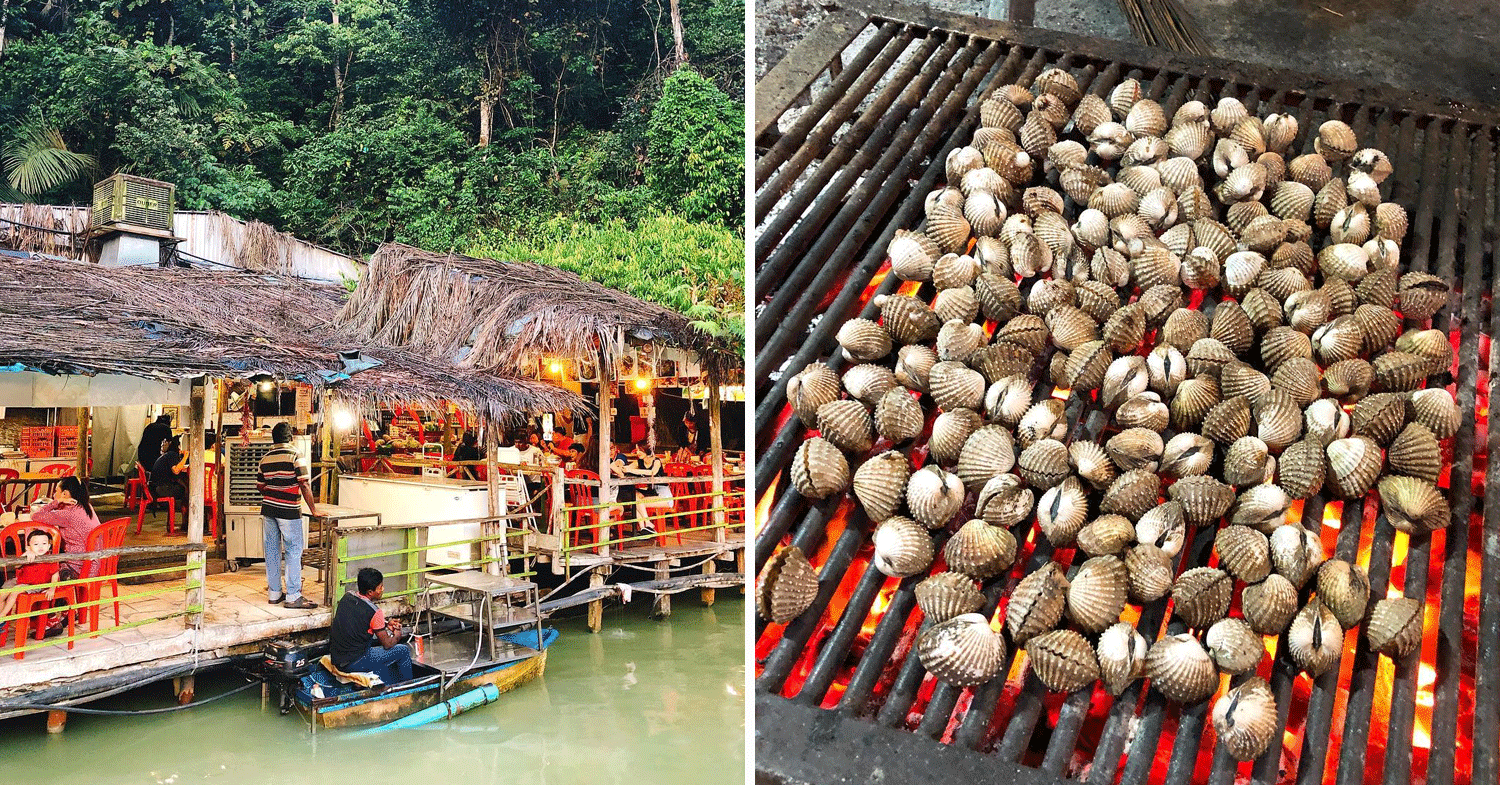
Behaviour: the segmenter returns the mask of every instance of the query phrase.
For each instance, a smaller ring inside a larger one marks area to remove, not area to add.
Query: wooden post
[[[736,568],[739,574],[743,576],[745,572],[745,550],[743,546],[735,552]],[[745,583],[742,581],[740,584],[739,592],[743,596],[747,594]]]
[[[320,455],[319,462],[323,470],[323,476],[319,488],[319,504],[331,504],[332,482],[336,472],[332,456],[333,420],[331,408],[331,393],[325,389],[320,406]]]
[[[598,474],[600,481],[598,501],[599,505],[611,505],[616,499],[615,482],[610,469],[610,448],[613,436],[613,410],[612,399],[615,383],[613,362],[606,364],[601,355],[598,428]],[[594,533],[595,539],[608,542],[610,529],[609,523],[613,510],[607,506],[601,506],[598,510],[600,526]],[[600,555],[609,556],[609,545],[597,549]]]
[[[499,435],[498,429],[492,425],[486,428],[485,440],[486,448],[486,473],[488,489],[488,500],[489,516],[493,518],[502,514],[502,503],[500,494],[498,458]],[[505,540],[505,523],[500,521],[483,525],[482,530],[488,530],[487,534],[498,534],[498,541],[490,540],[485,543],[486,558],[501,559],[508,555]],[[491,575],[501,575],[508,572],[508,562],[492,562],[486,565],[486,572]]]
[[[189,543],[198,544],[204,543],[204,493],[205,471],[204,451],[205,393],[204,379],[200,377],[192,380],[190,391],[190,404],[187,431],[189,456],[188,469],[187,530]],[[204,551],[193,551],[187,557],[187,582],[198,586],[187,590],[186,602],[188,607],[202,607],[206,598],[205,586],[206,576]],[[201,611],[184,616],[187,627],[192,628],[202,622]],[[300,569],[300,565],[288,565],[288,569]]]
[[[671,595],[665,592],[655,595],[651,614],[653,618],[662,619],[671,616]],[[655,561],[655,578],[660,581],[666,580],[671,576],[668,568],[669,560]]]
[[[46,726],[48,734],[60,734],[64,731],[68,714],[66,711],[58,710],[49,710],[47,714]]]
[[[590,602],[588,606],[587,623],[589,630],[594,633],[598,633],[602,628],[603,599],[601,598]],[[589,589],[594,589],[604,586],[605,579],[601,568],[596,568],[589,576]]]
[[[75,474],[84,484],[86,489],[90,481],[89,458],[91,454],[90,423],[90,409],[86,407],[76,408],[75,419],[77,423],[78,434],[76,443]]]
[[[724,510],[724,470],[720,391],[719,382],[711,377],[708,388],[708,405],[710,420],[713,494],[712,500],[714,533],[714,540],[719,543],[726,542],[725,525],[728,518]]]
[[[195,694],[195,676],[190,674],[186,676],[173,679],[173,689],[177,699],[178,705],[184,705],[193,701]]]
[[[711,587],[705,587],[700,590],[700,596],[703,603],[708,606],[712,606],[715,601],[715,589]],[[714,558],[710,558],[703,564],[703,573],[706,575],[713,575],[716,571],[716,563]]]

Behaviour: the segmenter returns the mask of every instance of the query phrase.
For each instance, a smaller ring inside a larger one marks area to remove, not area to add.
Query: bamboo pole
[[[726,538],[725,527],[727,519],[724,509],[724,469],[722,429],[722,408],[720,398],[720,388],[717,379],[711,379],[709,383],[708,405],[710,417],[710,426],[713,492],[712,503],[715,542],[724,543]]]
[[[599,495],[599,505],[612,505],[616,499],[616,480],[612,476],[610,465],[610,446],[612,442],[614,417],[611,399],[615,389],[614,367],[601,364],[601,379],[599,397],[598,439],[599,467],[598,474],[600,478]],[[601,515],[606,522],[611,511],[609,506],[601,507]],[[600,548],[600,555],[609,556],[609,546],[605,545]]]
[[[204,467],[205,393],[204,378],[196,377],[191,383],[188,429],[189,455],[187,519],[188,541],[192,544],[202,544],[204,540]],[[186,600],[188,609],[205,603],[206,558],[204,551],[192,551],[188,557],[188,585],[197,587],[188,589]],[[191,628],[202,622],[202,611],[185,616],[186,625]],[[300,565],[287,565],[287,569],[300,569]]]
[[[492,519],[501,515],[502,502],[500,495],[498,451],[499,443],[498,429],[492,426],[486,428],[485,438],[486,450],[486,473],[488,492],[488,514]],[[486,543],[487,557],[491,559],[503,558],[506,550],[505,535],[506,524],[502,521],[495,524],[483,524],[482,528],[491,529],[487,534],[498,534],[498,541],[492,540]],[[501,562],[491,561],[485,568],[490,575],[500,575],[508,570],[508,564],[502,572]]]
[[[76,425],[78,432],[76,444],[75,474],[83,483],[86,489],[90,481],[89,460],[91,453],[91,441],[89,433],[90,411],[89,407],[81,407],[76,409],[75,415]]]

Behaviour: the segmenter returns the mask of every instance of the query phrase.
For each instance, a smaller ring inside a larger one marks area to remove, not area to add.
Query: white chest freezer
[[[488,485],[479,481],[411,476],[352,474],[341,476],[339,483],[339,505],[380,513],[382,526],[478,519],[489,516]],[[472,541],[481,537],[481,526],[478,522],[429,527],[428,542],[436,546],[427,551],[427,564],[453,565],[473,560],[474,547],[472,543],[445,546],[441,543]],[[506,494],[501,494],[499,514],[505,514]]]

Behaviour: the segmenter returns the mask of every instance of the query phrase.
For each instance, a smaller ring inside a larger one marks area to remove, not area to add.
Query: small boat
[[[282,686],[281,712],[286,713],[294,706],[316,728],[345,728],[385,724],[438,704],[457,695],[490,685],[503,694],[540,676],[545,668],[547,649],[559,635],[557,630],[546,626],[497,635],[494,657],[479,657],[473,634],[437,634],[427,639],[423,657],[413,659],[413,680],[368,689],[340,682],[318,662],[327,651],[327,643],[296,647],[295,653],[266,651],[267,671],[283,673],[283,678],[268,677]]]

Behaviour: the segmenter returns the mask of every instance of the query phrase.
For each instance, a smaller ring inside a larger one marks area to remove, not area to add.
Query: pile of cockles
[[[1358,500],[1375,490],[1387,520],[1404,533],[1425,533],[1450,524],[1441,443],[1457,431],[1459,412],[1449,391],[1423,386],[1455,360],[1448,335],[1426,325],[1448,299],[1448,284],[1427,273],[1400,271],[1407,212],[1380,194],[1393,166],[1381,150],[1361,147],[1350,125],[1332,119],[1313,130],[1312,152],[1298,155],[1299,123],[1288,115],[1253,116],[1237,98],[1187,102],[1170,114],[1130,78],[1103,95],[1084,95],[1071,74],[1051,68],[1028,85],[1001,86],[982,101],[972,142],[947,156],[947,186],[928,195],[922,228],[897,232],[888,247],[891,273],[910,285],[876,298],[878,319],[852,318],[838,330],[842,371],[814,362],[788,381],[788,402],[811,432],[790,465],[790,483],[806,498],[823,499],[851,490],[873,529],[873,567],[896,579],[937,570],[914,587],[924,622],[914,651],[934,678],[962,688],[1006,677],[1009,651],[1024,650],[1031,672],[1053,692],[1101,687],[1116,696],[1141,677],[1172,702],[1199,703],[1218,693],[1223,675],[1238,676],[1211,709],[1217,736],[1237,760],[1256,758],[1276,740],[1276,698],[1255,672],[1266,655],[1265,636],[1283,636],[1290,659],[1313,677],[1337,666],[1348,632],[1362,626],[1372,650],[1400,658],[1421,643],[1422,600],[1373,597],[1364,567],[1327,555],[1319,533],[1287,515],[1296,499]],[[788,623],[809,608],[818,592],[818,573],[798,548],[785,547],[761,571],[757,607],[771,622]],[[1012,568],[1033,524],[1057,557],[1016,580]],[[1135,628],[1124,608],[1168,601],[1177,634]],[[1183,565],[1188,537],[1213,537],[1213,566]],[[1089,410],[1109,414],[1098,438],[1080,434]],[[1006,588],[992,617],[982,586]]]

